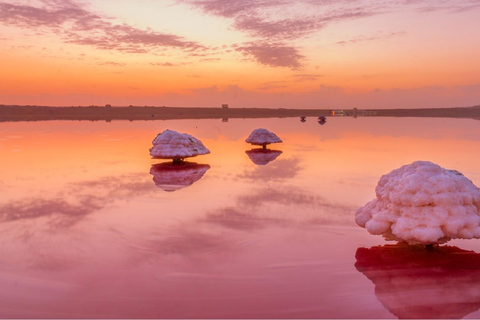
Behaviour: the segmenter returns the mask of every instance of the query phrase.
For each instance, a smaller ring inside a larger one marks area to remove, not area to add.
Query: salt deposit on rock
[[[259,129],[255,129],[245,141],[253,145],[262,145],[264,149],[268,144],[275,143],[280,143],[283,141],[275,134],[274,133],[262,128],[257,128]]]
[[[150,155],[155,159],[173,159],[175,162],[182,161],[184,158],[207,154],[211,152],[205,147],[201,141],[190,135],[185,133],[180,133],[168,129],[157,135],[157,136],[153,141],[153,146],[150,150]]]
[[[425,161],[418,161],[411,164],[403,166],[381,177],[376,188],[376,198],[357,210],[355,220],[358,225],[367,229],[371,234],[382,235],[388,240],[404,241],[410,244],[428,244],[443,243],[451,239],[460,238],[468,239],[475,238],[480,238],[480,191],[472,182],[457,171],[445,169],[433,163]]]

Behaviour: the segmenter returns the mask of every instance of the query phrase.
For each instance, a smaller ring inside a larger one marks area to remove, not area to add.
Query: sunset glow
[[[0,6],[0,104],[75,105],[95,105],[216,106],[226,102],[233,107],[334,108],[352,107],[369,108],[460,107],[480,104],[480,43],[478,39],[480,4],[478,0],[363,1],[277,0],[161,0],[157,1],[107,0],[2,0]]]

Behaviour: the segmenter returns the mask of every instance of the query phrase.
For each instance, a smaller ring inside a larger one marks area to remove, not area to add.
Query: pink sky
[[[70,0],[0,0],[0,104],[83,105],[102,104],[123,105],[215,106],[226,103],[233,107],[338,108],[458,107],[480,104],[480,18],[480,1],[429,0],[381,1],[344,0],[157,0],[98,0],[94,1]]]

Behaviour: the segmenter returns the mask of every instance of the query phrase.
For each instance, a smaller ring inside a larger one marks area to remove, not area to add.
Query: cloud
[[[249,194],[242,195],[236,198],[233,206],[224,207],[210,212],[198,222],[213,224],[225,228],[240,231],[252,231],[274,226],[286,226],[290,227],[295,226],[302,227],[306,225],[317,224],[329,224],[333,223],[348,224],[352,223],[351,215],[357,208],[335,203],[330,203],[318,195],[294,186],[290,187],[281,187],[277,186],[274,188],[267,187],[263,188],[252,189]]]
[[[377,6],[367,6],[349,7],[352,1],[348,1],[339,9],[338,1],[317,1],[307,0],[293,1],[271,0],[256,1],[252,0],[243,1],[231,0],[184,0],[203,11],[216,16],[233,19],[233,27],[237,30],[248,33],[252,36],[266,40],[282,40],[298,38],[319,30],[325,27],[330,23],[371,16],[380,12]]]
[[[184,2],[189,3],[198,8],[209,14],[228,18],[232,18],[245,13],[254,10],[263,9],[271,7],[275,7],[281,5],[289,3],[289,1],[285,0],[241,0],[243,1],[235,0],[184,0]]]
[[[6,203],[0,204],[0,223],[41,218],[50,218],[51,226],[64,228],[74,225],[88,215],[102,209],[110,203],[120,199],[124,199],[142,195],[152,192],[156,192],[155,184],[148,182],[138,181],[143,174],[127,174],[122,176],[110,177],[104,177],[97,180],[87,181],[81,181],[67,186],[66,193],[61,193],[52,198],[24,198],[19,201],[11,201]]]
[[[324,76],[325,75],[317,74],[297,74],[290,76],[293,78],[295,82],[306,82],[319,80],[317,79]]]
[[[439,11],[443,11],[451,13],[460,13],[473,10],[480,8],[480,4],[478,0],[457,1],[455,0],[409,0],[404,4],[411,5],[417,5],[417,12],[428,13]]]
[[[260,180],[263,181],[280,180],[284,180],[293,178],[303,169],[300,165],[300,160],[296,158],[290,159],[278,159],[272,162],[267,166],[257,166],[252,170],[248,170],[244,173],[237,175],[241,178],[245,178],[250,179],[256,181]]]
[[[69,21],[79,21],[96,20],[100,18],[98,16],[88,12],[77,5],[67,1],[65,4],[68,5],[63,7],[53,6],[50,10],[45,8],[40,8],[24,5],[17,5],[5,3],[0,3],[0,19],[1,23],[10,25],[34,27],[48,26],[49,27],[58,27]]]
[[[392,32],[387,34],[383,34],[372,36],[367,37],[363,36],[359,36],[353,39],[337,41],[336,44],[342,45],[355,44],[363,42],[391,39],[391,38],[404,35],[407,33],[403,31],[399,31],[401,32]]]
[[[230,244],[226,242],[224,237],[220,235],[216,235],[196,230],[191,230],[184,228],[179,228],[175,235],[158,240],[148,239],[143,245],[151,252],[159,254],[176,254],[187,255],[204,254],[211,251],[226,250],[230,247]]]
[[[154,66],[171,67],[175,67],[187,65],[192,63],[190,62],[175,63],[167,62],[159,62],[157,63],[150,63],[148,64]]]
[[[120,63],[109,61],[105,62],[102,62],[98,63],[99,65],[114,66],[118,67],[122,67],[126,65],[125,63]]]
[[[272,43],[260,41],[261,42],[250,42],[236,48],[236,51],[240,52],[245,56],[251,57],[259,63],[267,66],[278,67],[285,67],[293,69],[298,69],[302,66],[301,62],[305,57],[299,53],[295,47],[289,46],[283,43]]]
[[[234,27],[238,30],[244,31],[249,33],[253,36],[268,39],[272,38],[281,39],[293,39],[307,34],[322,28],[324,24],[314,18],[310,19],[289,19],[274,21],[266,21],[261,18],[253,16],[242,16],[235,19]]]
[[[231,207],[227,207],[208,214],[202,221],[205,222],[219,225],[225,228],[240,230],[246,230],[261,229],[269,226],[273,224],[280,224],[285,223],[285,219],[278,218],[262,217],[256,216],[252,213],[242,212],[237,208]]]
[[[289,86],[280,84],[281,83],[286,83],[283,81],[274,81],[266,83],[262,86],[257,88],[257,90],[266,91],[271,90],[289,88],[287,87]]]
[[[184,3],[188,3],[208,14],[214,15],[233,20],[231,25],[235,30],[243,32],[254,38],[253,41],[240,45],[235,50],[252,57],[259,63],[271,67],[287,67],[293,69],[301,68],[301,61],[305,59],[298,48],[289,42],[296,41],[322,29],[332,23],[371,16],[382,12],[378,6],[371,5],[352,7],[352,1],[340,2],[340,7],[336,1],[322,1],[302,0],[296,1],[274,0],[263,0],[259,1],[249,0],[244,1],[232,0],[183,0]]]
[[[77,204],[72,204],[60,199],[42,199],[38,198],[32,199],[25,199],[20,202],[11,202],[1,206],[0,222],[10,222],[23,219],[32,219],[57,215],[62,215],[61,223],[57,221],[59,226],[69,226],[74,224],[83,217],[101,208],[102,207],[94,197],[85,198]]]
[[[132,53],[142,53],[153,52],[162,48],[170,48],[179,49],[190,53],[198,50],[203,51],[208,48],[195,42],[186,40],[182,37],[172,34],[157,32],[149,29],[143,30],[124,24],[120,25],[114,24],[99,16],[90,12],[80,4],[73,1],[56,1],[43,1],[45,7],[37,7],[4,3],[0,3],[0,23],[20,27],[33,29],[42,28],[47,28],[60,36],[64,42],[90,46],[105,50],[114,50]]]
[[[264,83],[263,84],[262,86],[257,88],[257,90],[266,90],[279,89],[288,88],[290,83],[299,82],[310,82],[318,80],[318,78],[322,77],[325,75],[315,74],[295,74],[290,76],[290,80],[269,81]]]

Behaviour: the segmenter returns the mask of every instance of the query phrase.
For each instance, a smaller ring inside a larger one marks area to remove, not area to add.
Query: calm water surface
[[[383,238],[371,235],[353,222],[355,211],[375,196],[374,189],[381,175],[416,160],[429,160],[447,168],[459,170],[480,187],[480,121],[470,120],[399,118],[329,118],[325,125],[320,125],[311,117],[303,124],[297,118],[217,121],[205,120],[86,122],[67,121],[0,123],[0,300],[0,318],[394,318],[417,317],[480,318],[480,240],[457,240],[449,242],[445,250],[428,256],[399,246],[387,246]],[[212,154],[192,158],[185,167],[173,168],[163,161],[150,159],[148,150],[156,135],[167,128],[192,134],[204,142]],[[252,130],[260,126],[275,132],[285,142],[270,146],[271,153],[260,153],[243,141]]]

